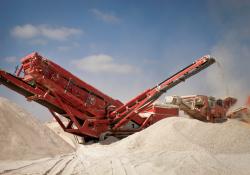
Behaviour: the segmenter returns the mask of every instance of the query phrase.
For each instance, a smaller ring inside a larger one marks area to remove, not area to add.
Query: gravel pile
[[[48,128],[41,123],[31,115],[21,108],[15,104],[4,98],[0,97],[0,148],[0,160],[21,160],[34,159],[51,156],[57,155],[57,154],[73,152],[73,148]]]
[[[224,123],[207,123],[192,119],[181,117],[171,117],[160,121],[144,130],[119,141],[112,137],[100,143],[78,146],[76,152],[70,155],[65,154],[58,158],[54,158],[49,161],[37,160],[33,162],[21,161],[0,161],[0,172],[10,172],[6,174],[48,174],[45,172],[57,172],[53,174],[72,174],[119,175],[150,175],[154,174],[161,175],[233,175],[250,175],[250,125],[237,120],[229,120]],[[58,137],[17,106],[4,99],[0,99],[0,136],[1,142],[0,159],[30,159],[72,151],[72,148],[64,142]],[[42,163],[35,163],[38,161]]]
[[[146,150],[144,151],[159,150],[157,149],[168,151],[192,151],[203,150],[213,154],[231,154],[246,153],[250,153],[250,125],[236,120],[229,120],[224,123],[207,123],[199,121],[194,119],[190,119],[179,117],[171,117],[163,120],[153,125],[147,129],[139,133],[133,135],[119,142],[119,147],[123,147],[125,149]]]

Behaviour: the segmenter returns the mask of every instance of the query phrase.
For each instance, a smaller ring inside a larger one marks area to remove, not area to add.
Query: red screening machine
[[[166,117],[177,116],[179,111],[178,107],[169,107],[166,105],[158,105],[154,103],[159,97],[169,89],[192,76],[214,63],[216,61],[208,56],[204,56],[172,76],[155,86],[143,92],[128,102],[124,104],[120,101],[110,97],[94,87],[83,81],[58,65],[35,52],[21,59],[21,66],[17,70],[15,76],[0,69],[0,83],[29,99],[27,100],[32,100],[48,108],[53,116],[63,129],[65,131],[86,138],[98,138],[106,133],[119,137],[124,137],[139,131]]]

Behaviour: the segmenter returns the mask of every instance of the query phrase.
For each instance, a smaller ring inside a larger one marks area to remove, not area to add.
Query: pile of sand
[[[149,174],[185,174],[189,175],[211,174],[216,175],[227,174],[250,174],[250,126],[242,122],[235,120],[230,120],[224,123],[217,124],[207,123],[192,119],[177,117],[171,117],[163,120],[140,132],[107,146],[99,145],[84,146],[77,152],[85,164],[85,169],[88,173],[101,174],[140,174],[144,175]]]
[[[192,119],[180,117],[171,117],[160,121],[144,130],[119,141],[112,137],[100,143],[79,146],[76,152],[70,155],[64,155],[57,158],[43,160],[37,160],[33,162],[21,161],[0,161],[0,173],[11,174],[69,174],[122,175],[130,174],[141,175],[150,175],[154,174],[161,175],[195,175],[233,175],[237,174],[242,175],[250,175],[250,125],[237,120],[229,120],[224,123],[207,123]],[[2,112],[0,116],[0,136],[1,140],[0,145],[2,149],[0,152],[1,159],[18,158],[31,158],[42,156],[36,154],[49,155],[60,153],[64,153],[71,150],[69,146],[43,126],[18,107],[6,100],[0,99],[0,109]],[[114,141],[114,144],[106,145]],[[23,153],[26,157],[21,157]],[[62,131],[55,130],[57,133]]]
[[[229,120],[223,123],[207,123],[199,121],[194,119],[190,119],[179,117],[172,117],[163,120],[153,125],[147,129],[139,133],[137,133],[117,143],[119,147],[122,147],[123,149],[152,151],[162,149],[160,150],[183,151],[190,151],[203,150],[215,154],[223,154],[250,153],[250,125],[236,120]]]
[[[52,156],[63,153],[68,153],[73,151],[73,148],[53,132],[24,110],[15,104],[4,98],[0,97],[0,148],[0,160],[15,160],[36,159],[38,158]]]
[[[54,133],[60,137],[74,148],[76,149],[78,146],[78,144],[79,146],[78,141],[81,139],[76,136],[74,136],[74,135],[64,131],[58,123],[57,121],[52,121],[45,123],[46,127],[50,128]],[[65,123],[66,124],[69,122]]]

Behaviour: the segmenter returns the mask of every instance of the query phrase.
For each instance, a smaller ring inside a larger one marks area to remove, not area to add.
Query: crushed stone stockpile
[[[190,175],[196,174],[231,175],[235,174],[246,175],[250,174],[250,126],[242,122],[235,120],[230,120],[224,123],[206,123],[193,119],[178,117],[171,117],[163,120],[140,132],[107,146],[100,145],[84,146],[80,149],[78,155],[81,156],[81,160],[86,162],[86,168],[88,173],[101,174],[121,174],[143,174],[185,174]]]
[[[223,123],[207,123],[203,122],[193,119],[189,119],[181,117],[171,117],[163,120],[153,125],[147,129],[139,133],[137,133],[117,143],[118,146],[123,148],[127,150],[136,150],[153,151],[157,150],[186,151],[191,151],[202,150],[210,153],[217,154],[231,154],[250,153],[250,125],[236,120],[229,120]]]
[[[79,145],[75,153],[61,155],[53,158],[47,158],[29,161],[0,161],[0,174],[12,175],[29,174],[60,174],[64,175],[73,174],[80,175],[84,174],[107,175],[150,175],[154,174],[159,175],[236,175],[250,175],[250,125],[237,120],[229,120],[223,123],[207,123],[192,119],[181,117],[171,117],[160,121],[146,129],[121,140],[111,137],[102,142],[90,145]],[[32,126],[41,125],[34,121],[23,120],[27,114],[11,103],[5,100],[1,100],[1,109],[5,114],[1,113],[0,122],[1,126],[1,149],[0,156],[13,152],[12,157],[16,154],[20,157],[22,152],[32,157],[38,153],[37,148],[46,154],[54,154],[60,150],[65,153],[64,145],[56,143],[59,136],[48,137],[47,130],[42,129],[38,131]],[[43,138],[43,143],[32,134],[37,135],[40,131],[39,138]],[[19,130],[7,129],[8,128],[14,128],[20,126]],[[13,116],[6,119],[6,114]],[[106,145],[114,141],[114,144]],[[27,129],[22,128],[27,125]],[[5,146],[10,144],[9,148]],[[27,150],[33,150],[31,153]],[[28,139],[27,134],[30,136]]]
[[[58,123],[59,122],[54,121],[50,121],[50,122],[45,123],[46,127],[50,128],[53,132],[55,132],[56,135],[60,136],[60,137],[74,148],[76,149],[79,145],[77,141],[75,136],[71,134],[64,131]],[[65,125],[67,124],[66,122]]]
[[[37,158],[53,156],[59,154],[72,152],[73,148],[53,132],[24,110],[15,104],[4,98],[0,97],[0,148],[0,160],[20,160],[37,159]]]

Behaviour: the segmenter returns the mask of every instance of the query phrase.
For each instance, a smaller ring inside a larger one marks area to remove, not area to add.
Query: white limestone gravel
[[[14,103],[4,98],[0,97],[0,160],[21,160],[36,159],[60,154],[65,153],[73,152],[75,150],[62,139],[59,137],[47,127],[45,126],[34,117],[23,109]]]
[[[215,124],[202,122],[197,120],[180,117],[172,117],[160,121],[148,128],[124,139],[113,143],[109,145],[105,144],[111,142],[112,138],[103,144],[82,145],[73,153],[45,159],[16,161],[17,160],[0,161],[0,174],[66,174],[76,174],[80,175],[84,174],[105,175],[150,175],[154,174],[165,175],[233,175],[250,175],[250,125],[236,120],[230,120],[224,123],[219,123]]]

